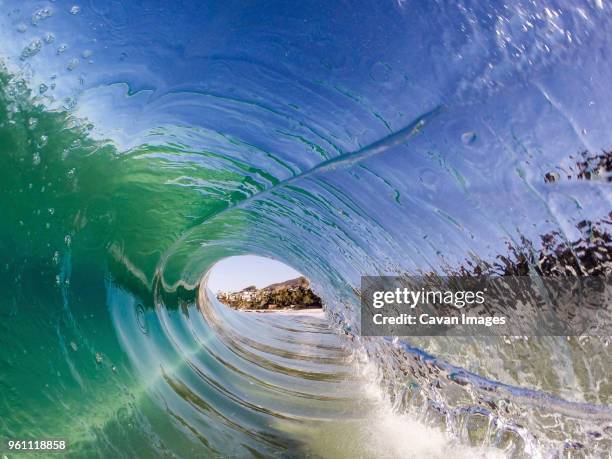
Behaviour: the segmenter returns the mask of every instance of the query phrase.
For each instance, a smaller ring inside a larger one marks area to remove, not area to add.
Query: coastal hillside
[[[269,285],[261,289],[257,289],[254,285],[237,292],[218,292],[217,297],[221,302],[235,309],[246,310],[271,310],[322,308],[322,302],[319,296],[314,293],[310,287],[309,282],[305,277],[302,276],[282,282]]]

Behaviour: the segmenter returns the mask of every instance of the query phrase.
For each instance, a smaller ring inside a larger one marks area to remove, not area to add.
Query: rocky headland
[[[258,290],[255,286],[250,286],[238,292],[218,292],[217,297],[219,301],[235,309],[264,311],[269,310],[293,310],[322,308],[322,302],[320,297],[314,293],[310,287],[309,282],[304,276],[278,283],[272,284]]]

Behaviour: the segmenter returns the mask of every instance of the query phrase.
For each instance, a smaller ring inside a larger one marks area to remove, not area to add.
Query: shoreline
[[[276,309],[272,310],[266,309],[238,309],[230,308],[236,311],[242,312],[257,313],[262,313],[266,314],[275,313],[279,313],[287,315],[312,314],[320,313],[323,314],[325,309],[321,308],[315,308],[293,309]]]

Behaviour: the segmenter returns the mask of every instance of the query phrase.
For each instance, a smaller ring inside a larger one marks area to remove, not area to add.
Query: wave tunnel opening
[[[612,8],[602,1],[456,2],[355,1],[349,5],[326,2],[148,1],[5,1],[0,28],[0,456],[13,457],[16,445],[27,451],[42,439],[67,457],[397,458],[462,457],[607,457],[612,449],[612,332],[583,334],[426,336],[398,334],[368,335],[362,325],[366,277],[439,280],[447,278],[530,279],[543,291],[550,278],[607,279],[612,277],[612,109],[609,77],[612,72]],[[254,313],[252,302],[226,307],[217,291],[240,292],[253,283],[256,291],[299,276],[299,297],[271,293],[255,305],[279,312]],[[571,302],[569,317],[590,313],[587,302]],[[525,295],[513,291],[503,299],[514,311]],[[599,305],[610,319],[610,288]]]

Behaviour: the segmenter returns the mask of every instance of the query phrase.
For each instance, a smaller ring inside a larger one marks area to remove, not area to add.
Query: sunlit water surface
[[[495,2],[354,2],[350,4],[269,2],[259,5],[240,2],[1,1],[0,50],[4,64],[0,81],[0,287],[0,436],[8,438],[68,438],[73,457],[200,457],[205,456],[264,457],[434,457],[491,455],[556,457],[560,454],[606,457],[612,446],[611,356],[608,338],[500,338],[366,339],[359,337],[359,276],[444,271],[470,263],[493,262],[526,240],[540,251],[542,235],[554,233],[559,241],[574,242],[585,235],[596,245],[593,228],[610,231],[611,187],[606,176],[578,177],[575,164],[612,148],[610,5],[599,1]],[[248,253],[276,258],[305,274],[326,303],[325,315],[240,314],[220,306],[206,288],[206,272],[221,258]]]

